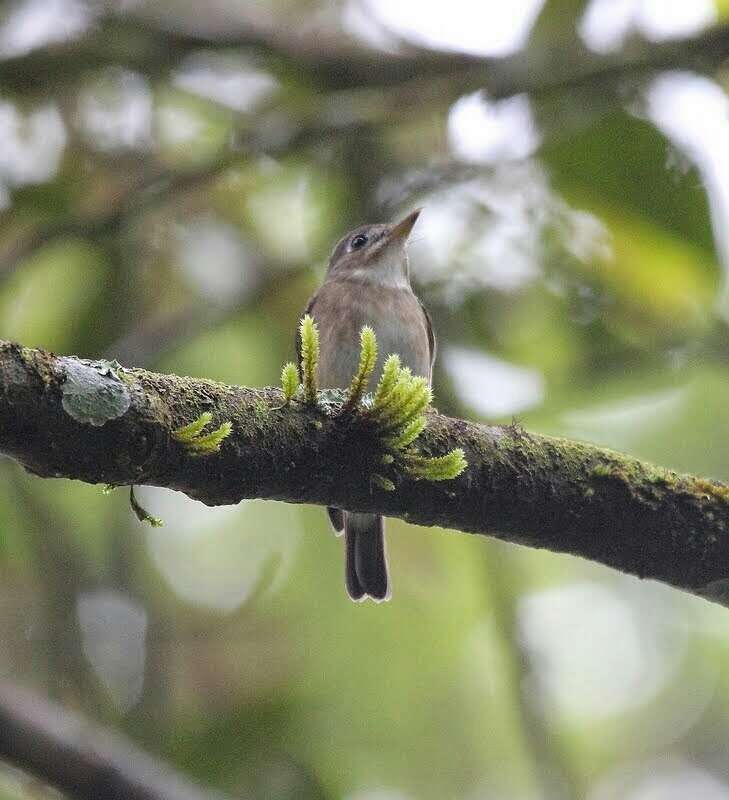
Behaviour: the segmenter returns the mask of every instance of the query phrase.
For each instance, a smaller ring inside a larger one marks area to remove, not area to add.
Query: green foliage
[[[281,374],[281,384],[284,397],[284,404],[288,404],[295,396],[300,386],[300,382],[296,365],[289,361],[283,368]]]
[[[425,378],[413,375],[409,369],[402,367],[398,355],[391,355],[386,361],[371,406],[365,411],[376,424],[393,463],[397,463],[408,476],[433,481],[450,480],[459,476],[467,467],[465,455],[460,448],[438,457],[423,456],[415,449],[415,443],[427,426],[426,414],[432,402],[432,392]],[[388,491],[394,490],[394,485],[390,480],[378,475],[373,477],[373,481]]]
[[[165,524],[161,519],[152,515],[140,505],[135,495],[133,486],[130,486],[130,492],[129,499],[130,505],[138,520],[143,523],[146,523],[155,528],[161,527]]]
[[[200,456],[213,454],[219,451],[223,440],[232,432],[232,422],[226,421],[213,431],[206,435],[198,437],[188,444],[189,449],[196,455]]]
[[[369,383],[370,378],[377,362],[378,350],[376,336],[373,329],[369,326],[363,326],[360,333],[360,358],[358,368],[349,387],[349,396],[344,408],[349,411],[357,407]]]
[[[371,476],[371,481],[377,486],[385,491],[390,492],[394,491],[396,487],[393,481],[390,479],[377,473],[376,473]]]
[[[78,336],[91,331],[98,331],[98,311],[105,285],[109,280],[104,254],[98,247],[82,240],[65,237],[59,241],[53,241],[46,247],[36,252],[23,264],[23,268],[4,276],[0,286],[0,318],[3,322],[3,337],[19,341],[27,345],[43,345],[59,352],[89,353],[78,348]],[[65,201],[58,201],[52,205],[53,212],[65,207]],[[68,320],[74,320],[74,325],[68,325]]]
[[[614,469],[611,465],[600,463],[593,465],[591,472],[591,476],[598,478],[607,478],[613,476]]]
[[[406,424],[405,424],[397,435],[392,436],[387,439],[388,444],[394,449],[403,450],[413,443],[420,435],[424,430],[427,424],[426,418],[421,414]]]
[[[313,406],[316,402],[316,395],[318,387],[318,366],[320,349],[319,344],[319,334],[318,327],[311,316],[306,314],[300,322],[299,332],[301,348],[301,371],[305,403]]]
[[[378,422],[383,432],[400,432],[405,428],[417,421],[432,402],[432,393],[425,378],[412,376],[409,371],[402,370],[397,378],[393,389],[385,400],[379,403],[375,402],[371,414]]]
[[[194,440],[212,420],[212,414],[209,412],[203,412],[198,418],[186,426],[179,428],[173,433],[173,437],[178,441],[182,443],[188,443]]]
[[[374,406],[381,406],[389,396],[394,388],[398,378],[398,376],[402,373],[400,359],[397,354],[392,354],[386,359],[381,376],[374,395]]]
[[[192,456],[207,456],[218,452],[225,438],[231,433],[232,423],[227,421],[208,434],[202,435],[202,431],[212,422],[212,414],[204,411],[198,418],[191,423],[173,432],[173,438],[182,444]]]
[[[414,477],[434,481],[450,480],[459,476],[467,467],[467,463],[464,452],[461,448],[457,448],[440,457],[425,457],[414,454],[408,454],[406,462],[409,474]]]

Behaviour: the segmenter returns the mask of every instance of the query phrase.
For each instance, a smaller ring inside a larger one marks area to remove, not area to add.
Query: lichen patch
[[[131,402],[130,393],[126,385],[117,374],[118,365],[114,362],[102,361],[88,361],[72,358],[57,359],[65,371],[65,380],[61,386],[63,410],[80,423],[100,427],[110,420],[120,417],[128,410]]]

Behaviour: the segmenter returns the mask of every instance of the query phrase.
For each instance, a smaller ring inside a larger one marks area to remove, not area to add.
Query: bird
[[[395,224],[368,224],[355,228],[340,239],[332,252],[324,280],[320,288],[310,299],[302,316],[310,315],[319,328],[320,345],[319,364],[319,384],[321,389],[347,389],[358,367],[360,351],[360,331],[366,324],[374,330],[378,344],[378,357],[373,377],[379,379],[386,356],[398,353],[402,365],[430,383],[437,348],[430,315],[411,287],[407,242],[422,209],[416,209]],[[336,508],[327,508],[329,518],[336,535],[345,534],[345,587],[352,600],[359,601],[368,597],[376,601],[388,600],[391,595],[382,516],[374,513],[358,513]],[[301,365],[301,335],[297,339],[298,364]]]

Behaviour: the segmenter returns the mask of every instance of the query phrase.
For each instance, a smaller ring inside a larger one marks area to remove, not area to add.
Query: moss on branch
[[[97,484],[162,486],[179,490],[210,505],[227,504],[254,497],[326,505],[401,517],[420,525],[437,525],[585,557],[641,577],[656,579],[724,603],[729,599],[729,486],[703,478],[680,475],[615,452],[572,441],[540,436],[514,426],[485,426],[426,412],[427,426],[416,436],[419,457],[440,459],[451,450],[461,449],[469,467],[458,479],[440,482],[424,481],[404,471],[389,472],[397,457],[383,446],[381,428],[363,413],[343,414],[347,392],[320,392],[316,405],[295,402],[281,408],[282,390],[235,387],[206,380],[121,368],[102,378],[122,381],[130,397],[127,410],[99,424],[74,418],[62,404],[71,360],[3,341],[0,345],[0,449],[39,476],[75,478]],[[232,425],[223,447],[206,458],[191,458],[173,434],[206,414]],[[421,424],[397,434],[405,442]],[[395,383],[383,388],[382,396],[394,390]],[[397,478],[396,492],[386,482]],[[361,478],[380,474],[384,481]],[[98,422],[92,401],[91,416]]]

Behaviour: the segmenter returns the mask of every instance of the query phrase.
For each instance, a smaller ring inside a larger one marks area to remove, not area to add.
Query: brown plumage
[[[305,313],[311,314],[319,326],[320,337],[319,381],[322,388],[347,388],[358,365],[361,327],[370,324],[378,338],[378,356],[373,379],[378,380],[385,358],[392,353],[399,354],[402,364],[430,381],[436,347],[430,317],[410,287],[406,240],[419,214],[417,210],[396,225],[369,225],[358,228],[343,237],[333,251],[324,284],[308,303]],[[329,508],[329,516],[336,533],[345,533],[346,589],[354,601],[369,596],[376,600],[388,599],[389,582],[385,552],[383,519],[380,515],[355,513]],[[300,344],[297,337],[297,352],[301,363]]]

